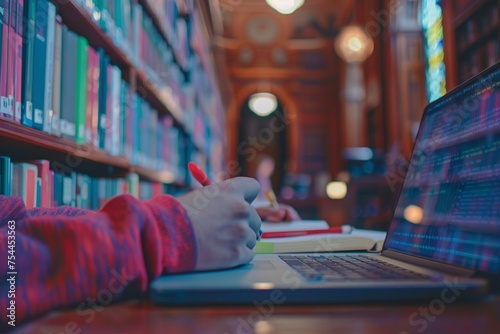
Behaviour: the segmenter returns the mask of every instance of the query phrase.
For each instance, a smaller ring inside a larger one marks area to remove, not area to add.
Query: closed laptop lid
[[[500,274],[500,62],[488,70],[473,78],[428,106],[425,110],[399,198],[383,250],[390,250],[481,272]]]

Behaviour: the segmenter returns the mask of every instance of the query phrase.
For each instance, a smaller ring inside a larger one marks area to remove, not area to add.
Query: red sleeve
[[[16,271],[14,275],[7,274],[7,279],[15,275],[15,299],[7,298],[12,286],[3,278],[0,284],[0,304],[2,319],[0,323],[5,322],[5,309],[15,300],[16,323],[59,307],[74,306],[83,316],[85,307],[95,304],[107,304],[120,298],[126,292],[145,292],[150,281],[164,272],[182,272],[192,270],[196,262],[195,240],[192,226],[184,208],[172,197],[164,195],[143,203],[128,195],[121,195],[112,199],[98,212],[68,208],[27,210],[20,199],[0,196],[0,267],[2,273]],[[8,234],[15,225],[15,267],[9,268],[7,263],[8,247]]]

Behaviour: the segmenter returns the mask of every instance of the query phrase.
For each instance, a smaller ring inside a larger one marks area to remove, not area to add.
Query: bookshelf
[[[462,0],[458,1],[446,0],[442,0],[443,13],[445,60],[447,71],[447,84],[449,89],[454,87],[499,61],[500,61],[500,1],[496,0]]]
[[[190,189],[192,181],[185,168],[188,161],[195,161],[212,174],[222,170],[223,150],[213,150],[214,147],[223,147],[225,139],[223,124],[224,112],[222,97],[217,84],[219,79],[214,72],[210,44],[209,35],[191,31],[192,27],[204,24],[198,2],[186,0],[68,0],[51,2],[62,21],[63,26],[88,42],[88,50],[93,49],[109,60],[109,65],[119,74],[117,88],[119,100],[109,102],[110,86],[102,108],[99,99],[99,112],[94,121],[85,119],[86,127],[101,126],[101,109],[105,109],[108,124],[103,126],[105,133],[102,139],[98,129],[86,130],[87,141],[83,143],[53,131],[32,128],[19,117],[14,117],[14,107],[0,114],[0,156],[8,156],[15,162],[44,159],[49,161],[53,169],[64,165],[68,171],[96,178],[125,178],[131,174],[137,175],[139,180],[164,185],[163,189]],[[108,132],[113,133],[114,126],[120,131],[115,133],[121,147],[108,143]],[[26,7],[22,16],[11,15],[19,22],[28,22]],[[20,73],[10,71],[6,76],[14,81]],[[120,116],[109,116],[110,110],[120,109]],[[41,0],[24,0],[25,7],[32,1],[35,7]],[[61,117],[68,112],[61,101]],[[91,92],[89,75],[87,83],[87,95]],[[10,107],[9,93],[5,92],[5,100]],[[94,98],[102,99],[100,89]],[[2,56],[6,55],[4,44],[2,48]],[[99,64],[101,77],[104,68]],[[23,104],[23,117],[27,109]],[[92,130],[98,133],[94,139]],[[201,43],[204,47],[193,48]],[[4,33],[2,24],[0,34]],[[17,4],[19,0],[10,0]],[[17,101],[13,98],[13,107]]]

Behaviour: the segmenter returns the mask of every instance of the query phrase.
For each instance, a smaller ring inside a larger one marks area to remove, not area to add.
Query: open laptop
[[[389,300],[430,299],[450,303],[458,297],[477,297],[487,291],[488,282],[499,281],[500,273],[500,62],[426,107],[406,175],[388,175],[388,183],[399,177],[403,185],[387,236],[381,253],[317,253],[257,255],[250,264],[220,271],[162,276],[151,284],[151,299],[160,304],[241,304],[328,303]]]

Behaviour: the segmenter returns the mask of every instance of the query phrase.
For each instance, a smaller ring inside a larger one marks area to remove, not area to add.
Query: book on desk
[[[316,252],[349,251],[381,251],[386,235],[385,232],[355,229],[349,233],[331,233],[295,236],[280,238],[267,238],[257,241],[254,251],[257,254]],[[324,220],[314,220],[312,221],[301,221],[286,223],[270,223],[264,222],[262,225],[262,232],[292,231],[306,230],[319,230],[328,228],[329,226]]]

